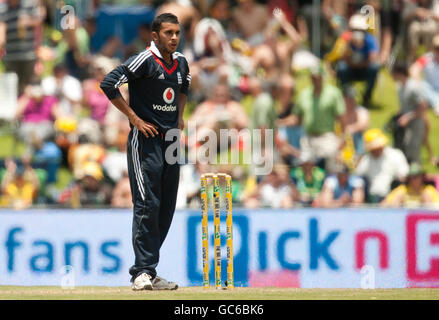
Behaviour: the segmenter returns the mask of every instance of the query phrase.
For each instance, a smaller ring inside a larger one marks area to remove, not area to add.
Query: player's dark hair
[[[171,13],[164,13],[158,16],[153,20],[151,30],[152,28],[152,32],[156,32],[158,33],[160,31],[162,23],[168,23],[179,24],[178,18],[173,14]]]

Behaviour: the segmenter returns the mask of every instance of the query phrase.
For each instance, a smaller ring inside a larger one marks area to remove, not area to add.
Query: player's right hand
[[[133,125],[134,126],[148,138],[151,136],[152,137],[154,137],[159,134],[158,129],[157,131],[158,127],[156,125],[149,123],[143,120],[138,117],[135,117],[131,122]]]

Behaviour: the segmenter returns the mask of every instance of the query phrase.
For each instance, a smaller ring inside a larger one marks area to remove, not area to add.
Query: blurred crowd
[[[184,119],[196,123],[197,137],[186,131],[181,144],[187,156],[202,146],[208,129],[219,133],[221,129],[248,129],[273,130],[274,168],[268,175],[253,175],[249,165],[232,165],[186,164],[182,166],[177,208],[199,208],[200,174],[213,171],[232,174],[233,203],[248,208],[291,208],[301,206],[328,208],[373,205],[388,207],[439,206],[439,179],[425,171],[421,151],[425,147],[429,162],[436,166],[438,162],[431,144],[429,112],[439,115],[439,0],[322,0],[317,8],[308,0],[270,0],[88,1],[0,0],[0,53],[3,83],[9,73],[17,74],[16,93],[7,91],[18,98],[13,119],[1,124],[12,128],[13,150],[7,158],[0,160],[0,206],[20,209],[35,205],[58,205],[76,208],[97,206],[132,207],[126,156],[126,141],[130,129],[128,121],[108,100],[99,86],[105,75],[129,57],[144,50],[151,42],[151,21],[139,22],[135,39],[127,45],[118,35],[107,36],[99,47],[94,40],[99,32],[99,10],[104,5],[129,5],[148,6],[155,14],[170,12],[178,16],[183,36],[178,51],[184,54],[190,65],[192,82]],[[398,98],[398,111],[385,128],[378,128],[370,120],[370,108],[379,108],[382,97],[372,98],[381,74],[388,74]],[[81,15],[68,15],[68,20],[54,21],[54,12],[65,5],[82,6]],[[231,143],[219,153],[248,152],[239,140]],[[15,149],[20,142],[26,146],[18,158]],[[128,88],[121,86],[122,95],[129,102]],[[70,181],[60,187],[60,179]]]

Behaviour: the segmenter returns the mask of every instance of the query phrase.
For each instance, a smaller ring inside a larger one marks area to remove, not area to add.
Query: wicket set
[[[226,212],[226,232],[227,262],[227,274],[226,289],[233,289],[233,237],[232,204],[231,176],[226,174],[220,173],[217,174],[211,173],[201,175],[201,198],[202,220],[202,246],[203,268],[203,288],[209,288],[209,259],[208,248],[209,244],[208,235],[208,205],[207,186],[208,178],[213,178],[213,202],[214,224],[214,238],[215,264],[215,289],[222,289],[221,268],[221,243],[220,220],[220,178],[224,178],[225,182]]]

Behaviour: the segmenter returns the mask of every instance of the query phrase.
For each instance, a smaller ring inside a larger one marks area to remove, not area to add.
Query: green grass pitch
[[[229,290],[204,289],[200,287],[184,287],[174,291],[132,291],[130,287],[77,287],[73,289],[63,289],[59,287],[42,287],[0,286],[0,300],[123,300],[439,300],[439,289],[334,289],[305,289],[283,288],[236,288]]]

